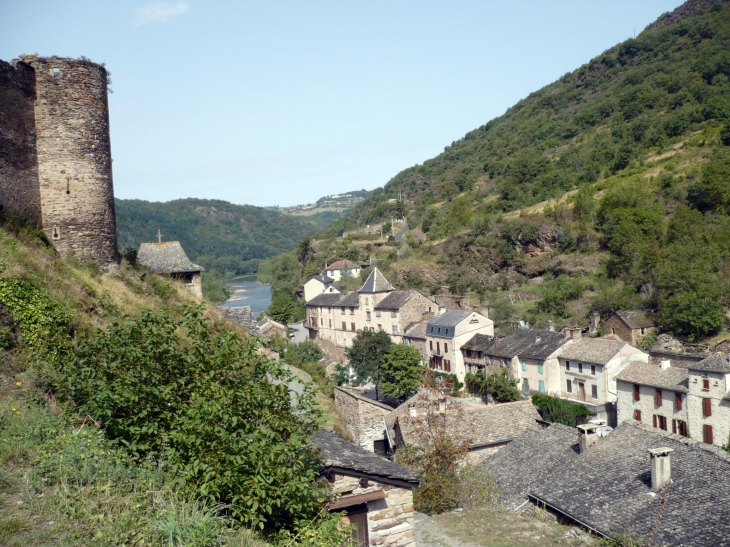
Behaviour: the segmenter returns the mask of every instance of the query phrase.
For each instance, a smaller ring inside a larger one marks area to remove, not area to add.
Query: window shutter
[[[597,385],[593,384],[595,385],[592,385],[592,398],[597,399],[598,397]]]
[[[444,352],[447,353],[448,353],[448,344],[446,343],[444,343]]]
[[[591,365],[591,374],[595,376],[596,374],[596,367],[595,365]]]
[[[656,405],[658,406],[662,406],[662,393],[661,389],[656,389]]]
[[[539,383],[539,389],[540,393],[545,393],[545,384],[543,380],[540,380]]]
[[[525,371],[527,370],[527,365],[526,361],[523,360],[522,363],[522,370]]]
[[[675,409],[678,410],[682,410],[682,394],[680,393],[675,393]]]
[[[709,384],[709,379],[707,378],[703,378],[703,389],[709,389],[710,385]]]
[[[570,379],[566,380],[566,390],[568,393],[572,393],[572,383]]]
[[[634,413],[634,420],[638,422],[641,422],[641,411],[639,410],[635,410]]]
[[[653,427],[656,428],[657,428],[657,415],[653,415]]]
[[[703,398],[703,412],[704,416],[711,416],[712,412],[711,405],[711,399],[707,398]]]
[[[433,341],[429,341],[429,347],[432,352],[433,349]]]
[[[543,374],[543,364],[542,362],[538,362],[538,372],[539,374]]]
[[[634,399],[635,401],[639,401],[640,399],[640,386],[636,384],[634,386]]]
[[[356,330],[356,327],[354,322],[352,323],[351,324],[351,330],[354,331]]]
[[[708,425],[703,425],[704,442],[708,444],[713,444],[713,431],[712,426]]]
[[[673,419],[672,422],[672,433],[675,434],[677,433],[677,423],[675,419]]]

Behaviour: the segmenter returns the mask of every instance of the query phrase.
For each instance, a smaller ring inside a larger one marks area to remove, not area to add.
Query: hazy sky
[[[681,5],[681,0],[529,1],[427,1],[214,1],[192,0],[150,3],[142,1],[0,0],[0,59],[8,61],[24,53],[78,57],[82,55],[107,65],[113,80],[110,108],[115,194],[119,197],[162,201],[186,197],[216,198],[238,203],[285,206],[314,201],[323,195],[381,186],[401,170],[437,155],[446,145],[503,112],[515,102],[646,27],[662,13]]]

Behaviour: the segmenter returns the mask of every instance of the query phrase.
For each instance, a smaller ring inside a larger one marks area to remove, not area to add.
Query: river
[[[228,286],[234,290],[234,293],[228,301],[222,305],[228,307],[249,306],[256,317],[262,312],[269,308],[271,301],[271,291],[269,285],[262,284],[255,281],[255,275],[234,280],[227,282]]]

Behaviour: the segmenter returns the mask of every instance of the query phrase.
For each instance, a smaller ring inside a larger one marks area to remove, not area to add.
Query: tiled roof
[[[307,302],[307,307],[330,307],[339,306],[341,300],[344,295],[337,293],[323,293],[316,296]]]
[[[628,532],[645,541],[654,529],[653,545],[717,546],[730,544],[730,456],[719,448],[631,422],[624,422],[581,455],[577,451],[577,433],[567,434],[553,425],[542,431],[530,431],[487,459],[484,464],[495,478],[504,501],[512,504],[529,496],[547,504],[573,519],[613,538]],[[661,447],[671,448],[671,484],[651,495],[651,465],[647,451]]]
[[[660,366],[655,364],[639,362],[633,362],[616,376],[616,380],[621,381],[680,392],[688,392],[688,373],[687,369],[670,367],[662,370]]]
[[[570,360],[575,360],[604,365],[619,352],[627,343],[617,341],[595,338],[581,338],[566,346],[560,353],[560,357]]]
[[[426,329],[428,324],[428,320],[424,320],[406,329],[404,337],[408,338],[421,339],[425,340],[426,336]]]
[[[339,305],[347,307],[359,307],[359,297],[358,293],[353,291],[342,295],[344,297],[340,301]]]
[[[538,338],[548,341],[548,348],[556,340],[555,335],[563,338],[561,334],[545,330],[537,329],[526,329],[518,328],[505,337],[499,340],[486,351],[486,354],[490,356],[501,357],[510,359],[518,355],[527,350]],[[561,345],[558,344],[555,349]]]
[[[691,364],[688,368],[691,370],[695,370],[705,372],[717,372],[726,373],[730,372],[730,365],[727,355],[716,353],[695,364]]]
[[[384,479],[396,479],[410,483],[414,488],[418,486],[420,481],[416,475],[410,471],[393,463],[385,458],[370,452],[344,439],[335,433],[327,430],[321,430],[312,436],[313,446],[320,450],[320,456],[323,466],[323,470],[330,467],[334,467],[378,476]]]
[[[620,310],[615,312],[618,317],[632,329],[646,328],[655,326],[655,317],[653,313],[647,310],[632,310],[628,311],[624,310]]]
[[[533,343],[524,350],[519,353],[520,357],[539,360],[546,359],[564,344],[567,341],[561,333],[541,330]],[[538,329],[530,329],[534,331]]]
[[[329,285],[333,284],[335,280],[323,274],[318,274],[320,275],[313,276],[312,279],[316,280],[326,285]]]
[[[708,357],[708,354],[698,353],[692,353],[676,352],[668,350],[658,349],[651,349],[650,352],[649,362],[658,364],[664,360],[669,360],[672,367],[681,368],[689,368],[694,364]]]
[[[444,413],[431,413],[431,419],[443,421],[444,428],[454,442],[468,442],[470,448],[475,448],[491,444],[509,441],[528,430],[540,428],[537,422],[541,417],[530,400],[492,405],[456,406],[448,405]],[[421,445],[428,441],[424,433],[425,418],[423,414],[413,417],[408,414],[403,414],[398,417],[397,426],[406,445]]]
[[[156,273],[162,274],[197,272],[205,271],[204,268],[191,262],[185,253],[181,245],[178,241],[169,241],[171,242],[151,243],[142,243],[139,250],[137,260],[138,264]]]
[[[345,268],[349,270],[354,269],[360,269],[359,263],[355,261],[344,260],[339,260],[329,265],[324,270],[327,271],[345,269]]]
[[[427,331],[427,335],[439,337],[452,338],[454,335],[456,325],[462,322],[470,313],[456,310],[448,310],[428,321]],[[440,334],[438,328],[442,328]],[[448,335],[446,334],[448,328]]]
[[[468,341],[463,345],[462,344],[462,349],[465,349],[475,351],[485,351],[489,349],[495,342],[495,338],[492,336],[481,334],[476,334]]]
[[[372,271],[363,286],[357,291],[361,293],[370,293],[387,292],[395,290],[394,288],[379,270],[376,266]]]
[[[389,294],[378,304],[373,309],[394,310],[398,310],[405,305],[408,300],[413,296],[413,291],[394,291]]]
[[[275,329],[281,330],[285,332],[287,331],[287,327],[279,322],[275,321],[269,317],[266,317],[257,323],[261,333],[264,334],[268,333],[270,330]]]
[[[447,405],[457,404],[461,404],[462,400],[454,400],[455,398],[446,396],[437,390],[426,388],[421,388],[418,392],[387,415],[385,419],[387,429],[391,440],[395,441],[395,432],[394,428],[398,417],[408,415],[412,407],[424,412],[437,410],[439,406],[439,401],[447,401]]]

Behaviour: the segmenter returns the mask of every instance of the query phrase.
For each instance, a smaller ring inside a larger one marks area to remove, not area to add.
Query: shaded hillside
[[[673,139],[691,134],[703,122],[725,120],[730,113],[728,77],[730,73],[730,23],[726,0],[698,0],[688,2],[670,14],[665,14],[638,36],[613,47],[576,70],[518,102],[503,115],[486,123],[445,148],[443,154],[398,174],[381,189],[376,190],[346,216],[334,223],[328,233],[336,234],[364,223],[371,223],[387,218],[399,205],[387,202],[402,190],[407,197],[411,226],[427,222],[427,227],[445,222],[441,209],[431,206],[464,193],[468,205],[495,211],[509,211],[558,196],[582,183],[593,183],[641,164],[651,154],[667,151]]]
[[[295,248],[301,238],[314,233],[319,227],[304,217],[298,218],[269,209],[245,205],[237,205],[219,200],[204,200],[190,198],[161,203],[138,200],[116,200],[117,229],[120,249],[127,247],[138,247],[143,242],[155,241],[158,228],[162,233],[163,241],[179,240],[192,261],[229,277],[257,272],[261,260]]]

